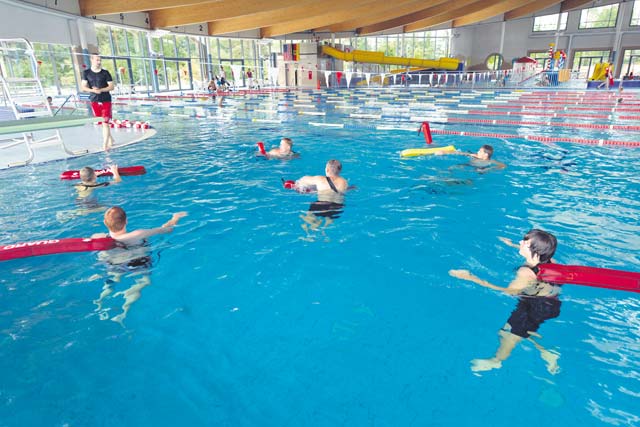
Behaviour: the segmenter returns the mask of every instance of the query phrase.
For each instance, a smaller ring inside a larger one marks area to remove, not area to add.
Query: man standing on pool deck
[[[112,118],[112,108],[110,91],[114,89],[114,83],[111,74],[106,70],[101,67],[101,57],[97,54],[92,54],[90,58],[91,62],[91,68],[83,72],[81,87],[84,92],[91,92],[90,99],[92,111],[96,117],[103,117],[102,125],[103,129],[103,149],[106,151],[112,147],[114,142],[110,132],[109,120]]]
[[[541,324],[545,321],[559,316],[561,303],[558,297],[560,293],[561,286],[540,281],[537,278],[538,264],[553,262],[552,257],[556,251],[557,240],[552,234],[536,229],[532,229],[523,238],[517,246],[508,239],[499,239],[510,246],[515,246],[519,248],[519,252],[525,259],[525,263],[518,268],[516,276],[506,288],[497,286],[479,278],[466,270],[450,270],[449,274],[454,277],[472,282],[482,286],[509,294],[518,296],[519,302],[505,325],[498,333],[500,337],[500,343],[494,357],[485,359],[473,359],[471,370],[475,372],[501,368],[503,361],[508,358],[515,347],[524,339],[529,340],[540,352],[541,357],[546,363],[548,372],[553,375],[559,372],[557,361],[560,355],[555,352],[549,351],[533,340],[531,336],[541,337],[536,333]]]

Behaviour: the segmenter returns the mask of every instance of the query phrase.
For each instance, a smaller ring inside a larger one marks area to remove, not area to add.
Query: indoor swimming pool
[[[128,229],[159,227],[177,211],[189,212],[172,233],[149,239],[152,264],[148,270],[122,271],[114,281],[111,267],[98,252],[88,252],[19,259],[0,263],[0,426],[311,425],[370,425],[463,426],[481,422],[495,426],[640,426],[640,294],[571,285],[562,287],[560,315],[542,324],[535,339],[545,352],[525,340],[497,370],[473,371],[471,360],[491,357],[499,346],[499,332],[516,306],[518,299],[449,276],[450,269],[466,269],[494,284],[506,287],[523,261],[517,249],[506,246],[498,237],[518,241],[531,227],[546,230],[558,238],[557,262],[640,272],[640,192],[638,136],[640,97],[627,90],[622,103],[609,93],[372,89],[349,90],[303,91],[218,99],[178,98],[168,101],[138,101],[115,106],[116,116],[148,120],[158,132],[152,138],[116,151],[0,171],[0,244],[105,233],[102,213],[109,206],[121,205],[128,214]],[[322,174],[329,158],[342,161],[344,178],[357,187],[346,194],[343,211],[330,221],[308,212],[316,196],[284,189],[281,181]],[[145,166],[147,173],[95,191],[90,201],[79,200],[71,183],[57,179],[62,170],[110,164]],[[484,144],[492,144],[495,159],[508,165],[504,170],[478,170],[463,156],[450,155],[401,158],[402,149],[425,146],[424,137],[416,132],[421,121],[431,121],[434,144],[474,152]],[[300,159],[269,161],[255,155],[257,140],[275,147],[283,136],[292,138]]]

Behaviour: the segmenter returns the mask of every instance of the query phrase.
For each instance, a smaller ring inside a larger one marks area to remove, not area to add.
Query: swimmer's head
[[[80,179],[84,182],[92,182],[96,180],[96,175],[94,170],[90,167],[84,167],[79,171]]]
[[[289,138],[282,138],[280,142],[280,150],[287,153],[291,151],[292,149],[293,141]]]
[[[327,175],[331,175],[338,176],[342,170],[342,166],[340,161],[332,159],[327,162],[326,167],[326,171]]]
[[[487,145],[485,144],[479,149],[477,153],[477,157],[482,160],[490,160],[493,154],[493,148],[491,145]]]
[[[523,251],[530,251],[532,257],[537,256],[539,259],[539,263],[546,263],[550,261],[554,254],[557,246],[557,241],[556,237],[549,233],[538,229],[532,229],[525,235],[520,243],[520,254],[526,257]]]
[[[106,225],[110,232],[117,232],[121,231],[126,227],[127,221],[127,217],[125,212],[122,208],[118,206],[114,206],[109,209],[105,212],[104,219],[104,224]]]

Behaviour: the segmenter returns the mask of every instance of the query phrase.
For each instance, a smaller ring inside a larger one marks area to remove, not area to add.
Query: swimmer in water
[[[560,313],[561,302],[558,298],[562,288],[558,285],[544,282],[537,278],[538,264],[551,263],[558,243],[554,235],[538,229],[531,229],[518,244],[514,244],[510,239],[499,238],[503,243],[519,249],[519,253],[524,259],[524,263],[518,267],[515,278],[511,281],[507,287],[496,286],[474,275],[467,270],[450,270],[449,274],[453,277],[471,282],[487,288],[503,292],[509,295],[517,296],[518,304],[504,326],[498,332],[500,339],[499,346],[494,356],[486,359],[475,359],[471,361],[471,370],[477,372],[500,368],[518,344],[524,340],[530,341],[539,352],[541,357],[546,364],[547,371],[553,375],[559,373],[558,360],[560,354],[546,349],[531,337],[542,338],[537,332],[543,322],[558,317]]]
[[[282,138],[279,147],[275,147],[268,151],[266,155],[267,158],[284,159],[300,157],[298,153],[292,151],[293,141],[289,138]]]
[[[151,284],[149,275],[152,261],[146,239],[154,235],[171,233],[180,219],[187,216],[187,212],[179,212],[172,215],[171,219],[160,227],[149,229],[141,229],[130,231],[126,229],[128,223],[125,211],[120,206],[114,206],[106,211],[104,217],[104,223],[107,227],[108,233],[93,234],[92,238],[110,237],[117,241],[119,245],[114,249],[99,253],[100,260],[108,265],[108,274],[110,278],[106,280],[99,298],[93,302],[97,307],[95,311],[99,312],[101,320],[109,319],[108,310],[102,308],[103,300],[112,293],[114,284],[120,282],[122,275],[136,277],[134,284],[126,290],[115,293],[113,297],[122,296],[125,301],[122,307],[123,312],[110,319],[122,325],[131,307],[141,296],[141,290]]]
[[[445,151],[438,151],[433,154],[438,155],[462,155],[470,157],[470,163],[459,166],[470,166],[475,168],[478,173],[485,173],[491,170],[500,170],[506,168],[506,164],[492,159],[492,157],[494,150],[491,145],[485,144],[475,153],[473,153],[458,151],[449,152]]]
[[[303,192],[313,191],[317,191],[317,200],[311,204],[307,213],[300,218],[305,222],[301,225],[306,232],[308,238],[311,238],[311,233],[320,229],[328,226],[337,218],[342,214],[344,207],[344,196],[349,187],[347,180],[340,176],[342,168],[341,162],[337,160],[329,160],[325,167],[325,176],[304,176],[295,182],[295,188]]]
[[[108,166],[113,176],[113,180],[110,182],[97,182],[97,176],[94,169],[90,167],[83,167],[79,172],[81,182],[74,185],[78,193],[78,198],[83,199],[91,195],[96,188],[103,187],[113,184],[120,183],[122,180],[118,170],[118,166],[116,164]]]

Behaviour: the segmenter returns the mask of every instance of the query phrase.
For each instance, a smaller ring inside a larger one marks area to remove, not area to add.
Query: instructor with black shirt
[[[91,103],[91,107],[95,116],[103,118],[103,149],[107,152],[113,145],[113,139],[111,135],[109,121],[112,117],[112,109],[111,96],[109,92],[113,90],[115,86],[111,74],[106,70],[102,69],[101,64],[101,57],[97,54],[92,54],[90,58],[91,64],[91,68],[84,71],[81,84],[83,91],[91,93],[90,99]]]

